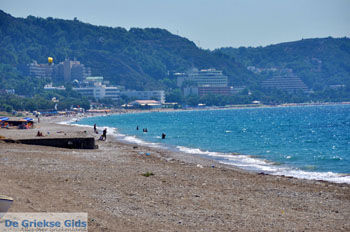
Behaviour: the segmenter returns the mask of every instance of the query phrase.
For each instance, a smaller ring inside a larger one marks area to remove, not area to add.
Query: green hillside
[[[27,76],[24,71],[26,66],[34,60],[40,63],[47,63],[47,57],[53,57],[55,63],[70,59],[76,59],[92,69],[92,75],[102,76],[112,84],[123,85],[127,88],[140,90],[163,89],[167,91],[167,100],[190,105],[196,105],[202,103],[210,105],[247,104],[255,100],[268,104],[278,104],[290,102],[327,102],[350,101],[350,38],[342,38],[307,39],[299,41],[254,48],[223,48],[212,51],[200,49],[191,40],[172,34],[165,29],[149,28],[144,29],[134,28],[128,30],[119,27],[115,28],[91,25],[78,20],[46,19],[30,16],[26,18],[16,18],[0,10],[0,94],[6,93],[5,89],[15,89],[17,95],[28,96],[49,101],[53,97],[59,98],[61,102],[67,102],[63,107],[68,107],[72,99],[80,99],[79,105],[88,105],[88,101],[75,93],[68,91],[54,94],[43,91],[44,84],[50,81]],[[217,96],[213,95],[183,98],[180,91],[176,86],[176,81],[171,73],[185,71],[194,67],[200,69],[215,68],[224,72],[229,78],[230,85],[237,86],[247,86],[244,90],[233,96]],[[276,89],[263,89],[260,82],[277,75],[295,75],[301,78],[312,92],[288,92]],[[29,107],[24,106],[39,102],[30,100],[25,105],[21,97],[14,103],[10,103],[2,96],[0,103],[0,108],[10,109],[9,104],[16,109],[28,109],[40,107],[35,105]]]
[[[333,38],[329,37],[320,39],[304,39],[299,41],[284,43],[262,47],[253,48],[249,47],[231,48],[223,48],[216,50],[230,56],[247,67],[252,66],[260,70],[255,71],[262,77],[267,78],[279,72],[285,72],[290,71],[295,75],[301,78],[309,88],[316,90],[324,89],[332,85],[346,85],[350,80],[350,38]]]
[[[0,10],[0,64],[3,70],[10,67],[4,65],[11,65],[10,69],[19,69],[34,60],[46,64],[48,55],[53,57],[56,64],[66,58],[75,58],[92,69],[92,75],[102,75],[113,84],[125,85],[129,89],[151,89],[164,88],[174,85],[174,80],[167,74],[173,71],[185,71],[190,68],[195,67],[200,69],[205,68],[214,68],[222,70],[228,75],[231,83],[238,85],[254,82],[254,74],[247,70],[244,66],[227,56],[219,53],[215,53],[198,48],[195,44],[187,39],[172,34],[166,30],[151,28],[143,29],[133,28],[129,30],[122,28],[115,28],[100,26],[96,26],[75,20],[65,20],[49,18],[45,19],[31,16],[24,19],[13,17]]]

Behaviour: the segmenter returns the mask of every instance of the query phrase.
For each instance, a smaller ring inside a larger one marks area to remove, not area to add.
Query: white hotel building
[[[156,100],[163,104],[165,101],[165,93],[163,90],[149,91],[124,90],[120,87],[112,86],[107,86],[103,84],[103,77],[87,77],[85,83],[88,85],[84,87],[74,88],[72,89],[82,94],[83,96],[90,97],[97,99],[109,98],[113,100],[119,100],[120,96],[124,95],[130,98],[134,98],[136,100]]]
[[[201,96],[210,94],[227,95],[231,95],[232,93],[233,87],[228,86],[228,78],[221,70],[211,69],[204,69],[200,70],[194,69],[186,73],[175,73],[175,76],[177,76],[177,86],[182,88],[183,94],[186,97],[190,95]]]
[[[103,84],[103,77],[87,77],[85,80],[85,86],[81,87],[73,88],[73,90],[78,92],[82,95],[89,98],[94,98],[98,100],[101,99],[108,98],[114,100],[118,100],[121,96],[125,95],[129,98],[132,98],[136,100],[154,100],[158,101],[162,104],[166,103],[165,102],[165,92],[162,90],[149,91],[145,91],[127,90],[125,91],[123,86],[108,86]],[[51,83],[43,88],[46,90],[65,90],[65,87],[53,87]]]
[[[197,88],[198,87],[227,87],[228,83],[228,77],[224,75],[223,74],[221,70],[211,69],[204,69],[200,70],[194,69],[186,73],[176,73],[177,79],[177,86],[182,88],[183,82],[188,81],[196,83]]]
[[[134,98],[137,100],[156,100],[163,104],[165,103],[165,92],[162,90],[149,91],[145,91],[127,90],[129,91],[124,91],[120,92],[120,95],[124,95],[130,98]]]
[[[110,99],[114,100],[118,100],[120,96],[120,88],[118,87],[108,87],[104,85],[96,85],[98,86],[88,87],[74,88],[72,89],[78,92],[84,96],[88,97],[92,97],[96,99],[110,98]]]
[[[165,103],[165,93],[163,90],[151,91],[137,91],[135,90],[121,91],[119,87],[108,87],[104,85],[96,85],[98,86],[90,87],[74,88],[72,89],[82,94],[83,96],[90,97],[97,99],[109,98],[113,100],[117,100],[121,97],[120,96],[124,95],[130,98],[133,98],[137,100],[156,100],[163,104]]]

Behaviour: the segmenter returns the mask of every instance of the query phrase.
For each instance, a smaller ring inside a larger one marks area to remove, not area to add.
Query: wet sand
[[[0,143],[0,194],[10,196],[15,200],[9,212],[89,212],[89,231],[350,231],[350,185],[266,175],[252,173],[197,157],[185,154],[117,142],[107,135],[107,141],[96,141],[100,149],[92,150],[77,150],[40,146],[4,143]],[[55,122],[63,119],[42,118],[38,128],[30,130],[12,130],[0,129],[0,136],[16,139],[34,137],[39,129],[46,137],[93,136],[97,139],[99,135],[94,134],[92,128],[88,128],[56,124]],[[142,176],[148,172],[155,174],[148,177]]]

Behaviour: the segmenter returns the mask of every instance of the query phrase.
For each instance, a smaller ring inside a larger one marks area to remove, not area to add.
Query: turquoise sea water
[[[234,165],[245,169],[279,175],[284,175],[310,179],[321,179],[335,182],[350,183],[350,105],[334,105],[330,106],[319,106],[263,108],[195,111],[163,112],[112,115],[103,117],[85,118],[76,123],[90,126],[95,123],[102,129],[108,126],[110,135],[114,128],[118,128],[116,137],[133,143],[139,143],[150,146],[164,147],[202,156],[224,163]],[[166,139],[161,139],[161,133],[166,133]],[[143,133],[142,128],[147,128],[149,133]],[[135,129],[139,125],[139,130]]]

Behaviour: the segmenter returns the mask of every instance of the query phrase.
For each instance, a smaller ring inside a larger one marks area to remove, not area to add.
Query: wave
[[[119,133],[115,134],[115,135],[118,140],[124,141],[128,143],[141,145],[144,146],[155,148],[164,148],[163,145],[157,143],[147,142],[143,140],[138,138],[135,136],[126,135]]]
[[[75,125],[79,126],[81,124],[73,124],[71,123],[76,122],[80,119],[78,118],[74,118],[76,117],[70,119],[70,120],[58,122],[58,124],[65,125]],[[90,125],[85,125],[88,126],[90,127]]]
[[[321,172],[305,171],[297,168],[293,168],[288,166],[257,158],[247,155],[232,153],[225,153],[208,151],[204,151],[198,148],[192,148],[181,146],[172,147],[169,145],[145,141],[135,136],[122,134],[118,132],[117,128],[104,126],[103,128],[107,128],[108,134],[110,134],[118,140],[131,144],[137,144],[143,146],[172,150],[189,154],[196,155],[211,159],[223,164],[235,166],[249,171],[260,172],[273,175],[293,177],[301,179],[314,180],[320,180],[338,183],[345,183],[350,184],[350,175],[331,172]],[[76,126],[92,127],[91,125],[73,124],[77,119],[75,118],[68,121],[59,123],[62,124],[68,124]]]
[[[180,146],[178,146],[179,151],[184,152],[190,154],[195,154],[205,156],[208,158],[211,158],[221,163],[234,166],[239,167],[246,170],[258,172],[263,172],[267,174],[273,175],[286,176],[293,177],[301,179],[316,180],[321,180],[338,183],[346,183],[350,184],[350,175],[330,172],[318,172],[304,171],[296,168],[292,168],[284,165],[276,165],[272,162],[250,157],[252,156],[230,153],[221,153],[217,152],[203,151],[197,148],[191,148]]]

